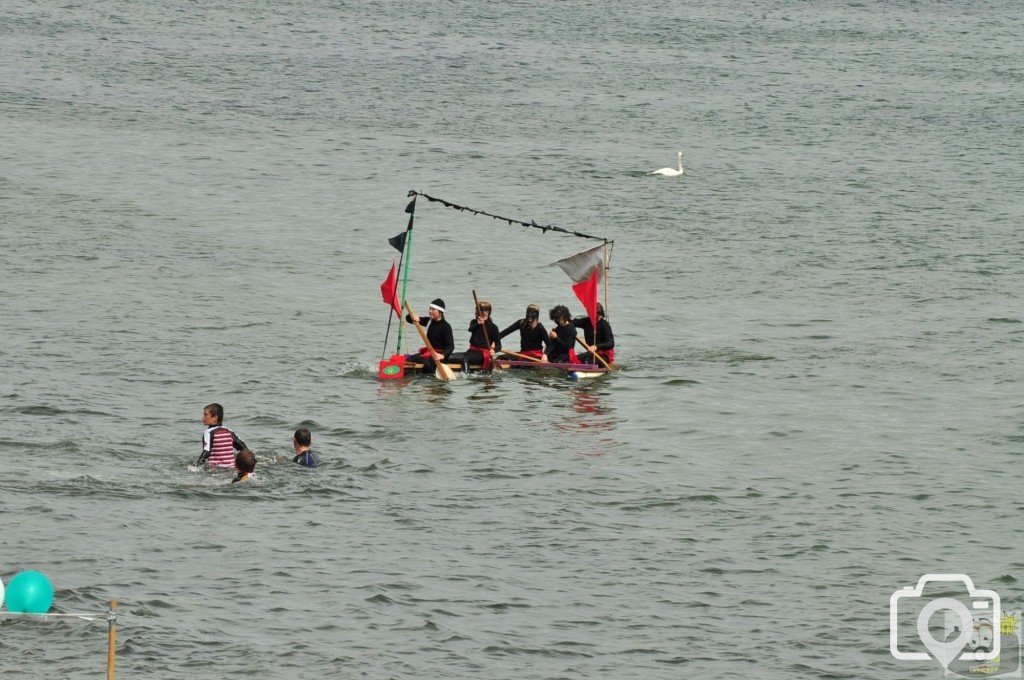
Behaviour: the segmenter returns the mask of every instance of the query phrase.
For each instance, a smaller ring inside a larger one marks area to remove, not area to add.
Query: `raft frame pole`
[[[116,640],[117,600],[110,600],[109,609],[105,614],[79,613],[25,613],[4,611],[0,613],[0,620],[29,620],[44,621],[70,619],[79,619],[87,621],[97,621],[105,617],[108,623],[107,680],[115,680]]]

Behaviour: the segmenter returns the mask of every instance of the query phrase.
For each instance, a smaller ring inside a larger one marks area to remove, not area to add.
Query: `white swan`
[[[683,151],[678,151],[678,159],[679,165],[678,169],[669,167],[662,168],[648,173],[648,174],[653,175],[676,176],[682,175],[686,172],[683,166]]]

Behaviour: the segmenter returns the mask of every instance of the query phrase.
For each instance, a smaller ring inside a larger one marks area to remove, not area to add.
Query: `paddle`
[[[604,367],[610,371],[614,371],[611,365],[597,352],[596,347],[592,350],[579,336],[576,336],[576,340],[594,356]]]
[[[488,318],[482,325],[483,332],[486,345],[492,356],[492,362],[491,360],[492,368],[496,367],[500,370],[505,370],[505,367],[498,365],[495,359],[487,331],[487,324]],[[476,309],[476,313],[478,320],[482,315],[480,304],[475,289],[472,292]]]
[[[419,321],[418,315],[414,313],[407,300],[405,306],[418,332],[435,362],[435,377],[444,381],[449,381],[454,379],[454,374],[452,369],[444,363],[442,357],[435,351],[430,343],[424,330]]]
[[[505,354],[526,360],[535,362],[540,363],[547,363],[542,359],[538,358],[527,355],[514,352],[506,350],[503,350],[503,354]]]

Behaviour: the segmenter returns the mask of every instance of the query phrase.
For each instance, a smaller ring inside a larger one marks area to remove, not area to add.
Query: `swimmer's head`
[[[256,464],[256,455],[249,449],[243,449],[236,454],[235,459],[235,467],[240,472],[246,474],[251,473],[254,471]]]
[[[204,407],[204,422],[208,421],[212,421],[212,424],[218,425],[222,424],[224,412],[223,407],[218,403],[211,403]]]

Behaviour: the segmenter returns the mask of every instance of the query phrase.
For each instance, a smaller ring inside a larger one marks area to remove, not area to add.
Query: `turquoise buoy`
[[[7,608],[10,612],[43,614],[49,610],[53,600],[53,588],[48,578],[43,574],[37,571],[25,571],[17,574],[8,583],[6,591],[6,600]]]

